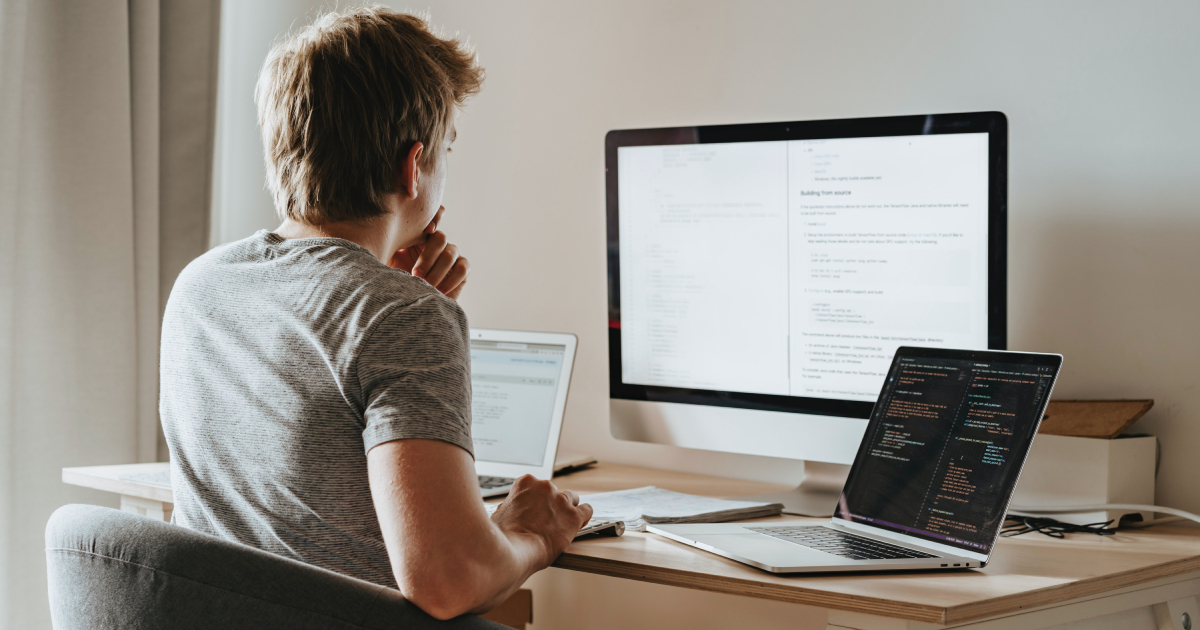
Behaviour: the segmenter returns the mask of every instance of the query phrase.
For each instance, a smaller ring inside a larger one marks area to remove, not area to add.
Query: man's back
[[[366,452],[379,443],[406,438],[437,439],[471,450],[469,356],[466,319],[458,305],[421,280],[383,265],[364,248],[342,239],[316,238],[287,240],[264,230],[249,238],[211,251],[186,268],[173,289],[163,323],[161,417],[171,451],[176,523],[380,584],[396,586],[368,484]]]
[[[468,282],[469,264],[439,226],[458,109],[484,81],[473,50],[460,39],[443,38],[422,18],[375,5],[325,13],[271,47],[254,91],[269,186],[281,226],[207,253],[183,271],[172,291],[163,323],[160,411],[171,452],[176,523],[398,589],[407,599],[438,620],[491,610],[563,551],[593,512],[574,494],[527,475],[516,480],[506,501],[490,517],[479,495],[470,434],[470,365],[467,322],[455,300]]]

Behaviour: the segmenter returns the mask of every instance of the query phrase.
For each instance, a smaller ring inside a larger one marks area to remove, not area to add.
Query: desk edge
[[[559,568],[672,586],[826,608],[831,608],[941,624],[946,609],[942,607],[899,602],[883,599],[833,593],[796,586],[790,586],[660,567],[642,565],[623,561],[590,557],[564,553],[552,566]]]
[[[173,503],[173,491],[168,488],[88,474],[77,468],[62,468],[62,481],[67,484],[152,500],[167,503]]]
[[[938,606],[824,591],[804,587],[769,583],[663,567],[649,566],[618,560],[564,553],[552,566],[564,569],[666,585],[882,616],[943,625],[966,623],[1104,594],[1118,589],[1200,571],[1200,557],[1186,558],[1148,566],[1117,575],[1106,575],[956,606]]]

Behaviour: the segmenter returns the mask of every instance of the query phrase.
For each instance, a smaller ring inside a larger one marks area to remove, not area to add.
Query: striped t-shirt
[[[377,444],[402,438],[440,439],[472,452],[468,325],[463,310],[424,281],[385,265],[357,244],[336,238],[285,239],[264,230],[246,239],[216,248],[195,260],[180,275],[169,298],[162,329],[160,414],[170,450],[175,523],[378,584],[396,587],[370,493],[365,453]]]

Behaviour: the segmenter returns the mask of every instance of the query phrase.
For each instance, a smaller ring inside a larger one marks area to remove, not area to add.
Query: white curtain
[[[157,354],[161,307],[177,272],[206,245],[219,1],[211,0],[0,0],[0,629],[49,629],[43,533],[50,512],[68,502],[116,505],[116,497],[61,484],[61,467],[153,461],[161,457],[157,415]]]

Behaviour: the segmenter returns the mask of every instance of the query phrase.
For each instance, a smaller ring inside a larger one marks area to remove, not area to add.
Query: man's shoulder
[[[467,317],[458,302],[446,296],[424,281],[398,270],[393,274],[385,274],[373,277],[363,288],[368,295],[374,311],[378,313],[374,328],[388,329],[388,335],[398,334],[408,336],[418,331],[431,332],[430,326],[445,333],[466,335]]]
[[[466,316],[457,301],[447,297],[427,282],[407,272],[384,265],[368,251],[350,243],[314,243],[296,244],[287,254],[297,259],[296,263],[303,274],[314,279],[321,288],[316,291],[329,293],[331,307],[349,312],[358,312],[364,322],[369,321],[368,328],[374,328],[390,320],[403,320],[409,322],[416,319],[450,320],[456,326],[465,326]]]
[[[347,256],[332,268],[330,274],[339,276],[337,282],[353,293],[349,298],[354,302],[356,298],[370,303],[375,310],[420,311],[430,310],[456,316],[462,316],[462,309],[455,300],[447,297],[423,279],[418,278],[405,271],[384,265],[368,253]]]
[[[403,271],[384,265],[363,247],[344,239],[328,238],[284,239],[262,229],[252,236],[215,247],[191,262],[180,276],[203,277],[224,275],[223,271],[233,275],[261,276],[272,281],[309,281],[344,293],[370,289],[370,293],[389,302],[416,300],[439,292],[427,283]]]
[[[434,313],[464,322],[465,316],[456,301],[445,296],[428,283],[404,271],[386,266],[364,248],[343,239],[322,238],[286,240],[264,230],[247,238],[216,247],[191,262],[180,275],[172,292],[173,296],[206,295],[218,292],[234,302],[247,301],[272,303],[282,308],[296,309],[317,318],[376,320],[393,312],[413,311]]]

